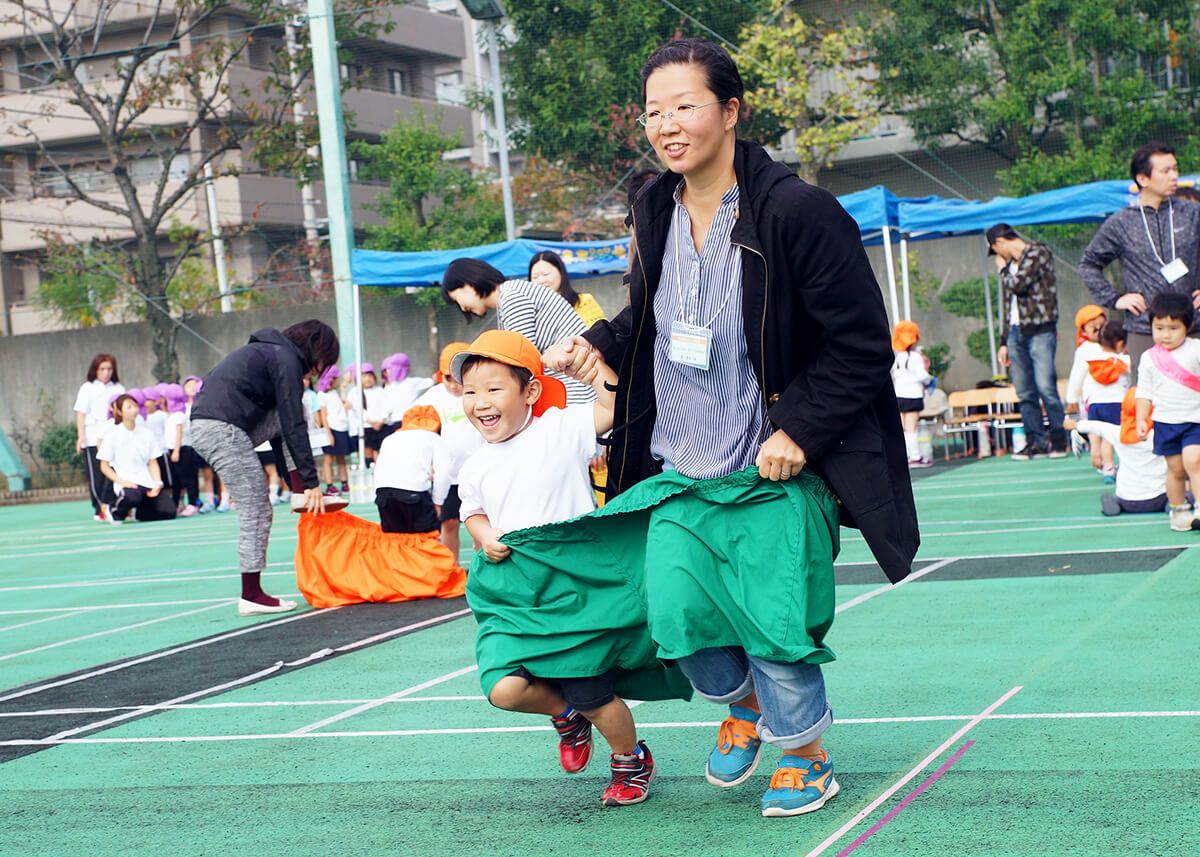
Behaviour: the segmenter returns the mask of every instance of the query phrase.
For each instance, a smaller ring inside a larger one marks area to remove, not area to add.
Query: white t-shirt
[[[1193,390],[1163,375],[1158,369],[1149,351],[1140,358],[1138,372],[1137,397],[1151,400],[1154,407],[1152,418],[1157,422],[1169,424],[1200,423],[1200,391]],[[1174,360],[1187,371],[1195,375],[1200,375],[1200,341],[1189,338],[1178,348],[1170,353]]]
[[[85,446],[97,446],[99,442],[98,434],[101,426],[107,422],[112,423],[108,404],[110,399],[125,392],[123,385],[113,382],[103,383],[97,379],[83,384],[79,390],[73,408],[74,412],[85,414]]]
[[[894,361],[891,371],[896,398],[923,399],[925,385],[930,381],[931,377],[925,368],[924,358],[919,347],[915,347],[909,351],[894,351]]]
[[[166,426],[168,419],[168,414],[161,409],[147,415],[145,421],[145,425],[151,432],[159,444],[161,449],[168,449],[166,442]],[[173,444],[168,448],[173,448]]]
[[[1129,500],[1145,500],[1157,498],[1165,492],[1165,483],[1167,470],[1165,458],[1153,453],[1153,430],[1144,441],[1133,444],[1120,443],[1120,426],[1094,420],[1080,420],[1077,427],[1080,432],[1099,435],[1112,444],[1119,459],[1120,466],[1116,474],[1115,493],[1119,498]]]
[[[157,458],[161,452],[158,441],[149,429],[138,425],[131,431],[122,425],[116,425],[106,433],[97,454],[97,460],[107,461],[120,479],[135,483],[148,489],[157,488],[148,465],[151,460]]]
[[[382,423],[386,425],[388,421],[388,404],[387,397],[383,388],[377,386],[364,390],[366,405],[365,412],[363,416],[366,424],[375,423]]]
[[[387,437],[382,443],[373,472],[375,488],[392,488],[417,492],[431,491],[433,502],[439,506],[445,502],[451,484],[448,478],[450,463],[442,438],[435,432],[419,429],[401,429]]]
[[[505,532],[566,520],[592,511],[595,506],[588,465],[596,446],[594,405],[576,405],[563,409],[552,408],[511,439],[500,443],[486,443],[466,461],[459,474],[459,494],[462,502],[460,518],[464,521],[473,515],[485,514],[493,527]]]
[[[449,484],[457,484],[462,466],[484,443],[483,437],[465,415],[462,397],[451,394],[442,383],[430,389],[417,400],[416,405],[429,405],[437,411],[441,422],[441,436],[450,459]]]
[[[319,405],[325,411],[326,427],[331,430],[343,432],[348,431],[349,425],[348,416],[340,392],[336,389],[331,389],[327,391],[318,393]]]
[[[328,436],[324,429],[318,427],[316,417],[320,409],[319,395],[311,389],[306,389],[303,394],[302,399],[305,406],[305,412],[307,431],[311,449],[314,455],[321,455],[328,440]]]
[[[362,397],[356,384],[351,384],[346,387],[344,401],[348,406],[346,410],[350,436],[357,437],[362,434],[363,418]]]
[[[188,402],[185,407],[184,416],[184,423],[183,446],[192,447],[191,420],[192,403]]]
[[[1067,400],[1069,404],[1083,403],[1083,405],[1121,403],[1131,383],[1131,372],[1127,371],[1120,376],[1116,382],[1107,385],[1097,382],[1091,375],[1088,365],[1089,361],[1104,360],[1110,358],[1119,358],[1128,368],[1132,365],[1129,355],[1105,351],[1099,343],[1086,341],[1076,349],[1067,387]]]
[[[188,437],[186,414],[182,411],[168,414],[163,430],[163,439],[162,443],[165,453],[169,455],[174,451],[176,444],[177,430],[181,425],[184,429],[183,438],[180,442],[180,447],[187,445]]]
[[[401,381],[388,384],[383,390],[388,411],[386,422],[390,424],[400,423],[406,410],[413,405],[420,396],[433,385],[433,380],[429,378],[411,376]]]

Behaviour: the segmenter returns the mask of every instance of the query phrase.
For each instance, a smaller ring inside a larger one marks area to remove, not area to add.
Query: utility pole
[[[471,18],[482,21],[488,32],[489,48],[490,74],[493,93],[493,103],[499,150],[499,162],[505,215],[507,240],[513,240],[516,236],[508,147],[505,111],[499,59],[498,26],[505,12],[499,0],[461,0]]]
[[[222,313],[231,312],[233,308],[229,285],[225,253],[225,247],[219,222],[218,210],[214,184],[214,176],[211,162],[204,165],[205,189],[208,217],[213,243],[214,260],[218,279],[221,309]]]
[[[315,195],[312,185],[306,178],[302,178],[300,187],[310,278],[315,287],[323,281],[324,273],[319,263],[317,250],[320,242]],[[296,19],[290,15],[285,20],[285,31],[286,47],[289,59],[289,75],[294,98],[293,111],[297,143],[302,142],[304,137],[304,126],[308,115],[304,95],[300,90],[299,45],[296,36]],[[320,149],[316,146],[306,147],[306,156],[312,161],[319,161]]]
[[[313,71],[319,121],[323,171],[338,328],[343,364],[357,364],[360,360],[355,333],[354,303],[351,264],[353,241],[346,145],[332,0],[308,0],[308,19],[313,59]]]

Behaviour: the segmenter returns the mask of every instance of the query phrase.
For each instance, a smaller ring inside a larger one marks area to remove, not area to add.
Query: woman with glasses
[[[751,777],[766,741],[783,752],[760,807],[764,816],[794,816],[820,809],[839,789],[821,736],[833,721],[819,665],[834,659],[823,639],[833,620],[833,567],[839,518],[860,528],[886,575],[895,582],[907,576],[919,539],[903,438],[891,388],[889,330],[882,297],[861,244],[858,226],[828,192],[805,183],[756,144],[736,139],[744,87],[737,68],[723,47],[690,38],[658,49],[640,74],[646,111],[639,119],[665,171],[639,194],[631,212],[637,247],[630,279],[631,303],[620,314],[546,353],[546,367],[584,371],[598,357],[619,370],[614,433],[609,458],[608,496],[627,495],[604,512],[629,507],[631,496],[651,497],[646,486],[684,485],[682,494],[653,502],[645,544],[645,592],[650,630],[662,657],[676,660],[701,696],[730,708],[705,767],[708,783],[727,789]]]

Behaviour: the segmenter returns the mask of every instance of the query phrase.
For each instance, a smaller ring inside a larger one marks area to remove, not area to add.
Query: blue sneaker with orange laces
[[[758,734],[757,725],[760,715],[750,709],[737,705],[730,705],[730,715],[720,726],[716,745],[710,753],[706,766],[705,777],[710,784],[723,788],[734,787],[748,779],[754,772],[760,760],[762,749],[762,742]]]
[[[799,815],[818,810],[829,800],[837,794],[840,788],[834,776],[834,769],[827,753],[822,750],[822,760],[812,761],[798,756],[782,755],[768,788],[762,798],[762,816],[767,817],[779,817]]]

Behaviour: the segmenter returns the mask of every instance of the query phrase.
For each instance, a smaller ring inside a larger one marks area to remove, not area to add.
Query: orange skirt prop
[[[295,562],[299,591],[315,609],[367,602],[398,602],[426,598],[449,598],[464,595],[467,574],[456,562],[449,549],[438,542],[436,532],[416,534],[383,533],[379,525],[341,511],[320,515],[300,514]]]

